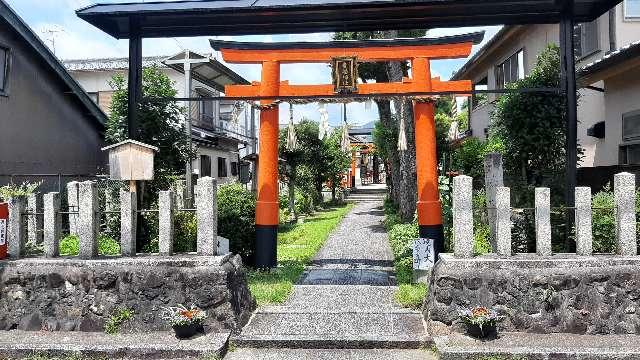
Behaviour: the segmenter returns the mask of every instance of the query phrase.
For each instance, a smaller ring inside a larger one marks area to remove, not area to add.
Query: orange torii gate
[[[228,63],[263,65],[261,82],[254,82],[250,85],[227,85],[224,94],[231,99],[261,99],[260,132],[259,136],[260,156],[258,167],[258,177],[256,219],[256,266],[260,268],[271,268],[277,266],[277,228],[279,223],[278,184],[278,160],[279,114],[276,100],[284,98],[306,98],[328,100],[348,94],[375,97],[404,96],[423,93],[451,93],[468,94],[472,89],[472,81],[444,81],[431,77],[430,60],[463,58],[469,56],[473,45],[482,41],[484,33],[480,33],[434,38],[317,42],[273,43],[232,42],[211,40],[212,48],[221,51],[224,60]],[[418,214],[420,229],[420,237],[434,240],[434,256],[444,250],[444,241],[441,204],[439,199],[434,110],[433,97],[424,96],[414,96],[414,109],[418,195]],[[348,69],[349,60],[355,69],[357,62],[386,62],[411,61],[411,77],[403,78],[402,82],[356,84],[357,76]],[[280,79],[281,65],[293,63],[334,63],[334,84],[310,85],[293,85]]]

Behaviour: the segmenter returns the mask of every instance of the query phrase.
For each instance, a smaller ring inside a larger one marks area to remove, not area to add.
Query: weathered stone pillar
[[[196,192],[197,233],[197,250],[198,254],[208,256],[215,256],[217,253],[218,240],[217,239],[217,181],[210,177],[205,177],[198,180]]]
[[[473,225],[472,192],[473,192],[472,183],[473,180],[470,176],[458,176],[453,179],[453,204],[452,208],[453,212],[454,240],[454,254],[456,257],[467,258],[473,257],[474,238]]]
[[[511,218],[510,195],[510,188],[506,187],[496,187],[496,240],[497,246],[495,252],[501,256],[512,256],[511,234],[512,224]]]
[[[137,250],[137,193],[126,190],[120,190],[121,234],[120,242],[121,248],[121,252],[123,256],[136,256]]]
[[[79,182],[74,181],[67,183],[67,203],[69,212],[74,212],[78,211],[79,197],[78,191],[79,189]],[[70,235],[77,235],[78,231],[77,224],[79,215],[75,214],[69,214],[69,231]]]
[[[485,179],[486,202],[488,222],[490,230],[490,242],[493,248],[494,252],[497,252],[496,223],[496,188],[504,186],[503,164],[502,155],[498,153],[490,153],[485,155],[484,163]]]
[[[626,256],[637,255],[636,230],[635,201],[635,175],[628,173],[615,174],[614,181],[615,207],[616,229],[618,254]]]
[[[44,251],[47,258],[59,257],[59,244],[62,232],[61,228],[62,220],[62,215],[60,214],[61,204],[60,194],[56,192],[51,193],[44,194],[44,220],[43,231]]]
[[[159,194],[159,253],[165,256],[169,256],[173,255],[174,229],[174,195],[172,191],[161,191]]]
[[[79,184],[78,189],[79,200],[78,209],[79,212],[78,217],[77,228],[79,240],[79,256],[83,259],[90,259],[98,256],[98,243],[97,241],[99,221],[98,216],[98,195],[96,185],[93,181],[86,181]]]
[[[592,215],[592,201],[591,188],[587,187],[576,187],[575,192],[575,210],[576,244],[576,254],[582,256],[591,256],[593,252]]]
[[[550,188],[535,188],[535,213],[536,235],[536,251],[539,256],[552,256],[551,235],[550,206]]]
[[[34,244],[39,244],[43,242],[43,219],[42,215],[37,215],[43,213],[43,204],[42,195],[34,193],[28,196],[27,201],[27,213],[30,213],[27,217],[27,230],[28,242]]]
[[[26,208],[27,201],[25,197],[15,197],[8,200],[9,215],[7,229],[8,255],[13,259],[18,259],[23,256],[25,252],[26,232],[25,223],[22,218]]]

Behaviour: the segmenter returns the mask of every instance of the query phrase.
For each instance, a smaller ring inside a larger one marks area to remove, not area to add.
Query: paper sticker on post
[[[7,228],[6,219],[0,219],[0,246],[2,246],[6,244],[6,236],[7,232],[6,230]]]
[[[419,238],[414,241],[413,250],[413,268],[417,270],[431,270],[435,263],[434,239]]]

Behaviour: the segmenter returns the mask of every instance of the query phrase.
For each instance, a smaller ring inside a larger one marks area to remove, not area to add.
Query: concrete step
[[[103,333],[62,332],[26,332],[25,331],[0,331],[0,359],[18,359],[38,355],[50,357],[70,358],[81,354],[83,359],[156,359],[197,359],[221,357],[226,350],[230,333],[219,334],[213,333],[186,340],[178,340],[172,332],[155,332],[140,334],[122,334],[110,335]]]
[[[225,360],[334,360],[338,359],[343,360],[378,360],[382,359],[389,360],[437,360],[436,356],[431,351],[408,349],[402,350],[376,349],[258,349],[248,348],[246,349],[238,349],[226,355]]]
[[[288,312],[294,313],[304,312],[311,313],[344,312],[378,313],[389,312],[415,314],[413,310],[402,308],[395,302],[394,298],[398,288],[394,286],[370,286],[366,285],[348,286],[333,285],[323,286],[296,285],[288,300],[283,305],[263,307],[258,311],[262,313],[271,312],[283,313]]]
[[[499,358],[537,360],[559,359],[566,360],[635,360],[640,359],[640,336],[634,335],[586,335],[562,334],[501,333],[497,339],[481,341],[459,334],[451,334],[447,336],[435,337],[434,340],[441,360],[457,360]]]
[[[240,335],[232,340],[239,347],[266,348],[346,349],[398,348],[411,349],[419,348],[428,342],[420,313],[390,312],[377,313],[369,312],[349,312],[337,311],[346,304],[335,304],[335,312],[260,312],[256,313]]]

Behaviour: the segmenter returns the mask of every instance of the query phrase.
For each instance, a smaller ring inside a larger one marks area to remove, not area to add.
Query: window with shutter
[[[220,157],[218,157],[218,177],[220,178],[224,178],[228,176],[227,173],[227,169],[226,158]]]
[[[599,45],[599,29],[597,20],[587,23],[581,23],[575,26],[575,50],[577,58],[582,58],[592,54],[600,50]]]
[[[205,155],[201,155],[200,160],[200,176],[203,177],[210,177],[212,174],[211,158],[209,156]]]
[[[6,94],[7,86],[7,79],[9,71],[9,49],[4,47],[0,47],[0,94]]]
[[[504,89],[507,85],[520,79],[523,79],[525,75],[524,66],[524,50],[519,50],[503,62],[496,67],[496,87],[499,89]]]
[[[625,19],[628,20],[640,20],[640,0],[625,0],[624,5],[624,11]]]

